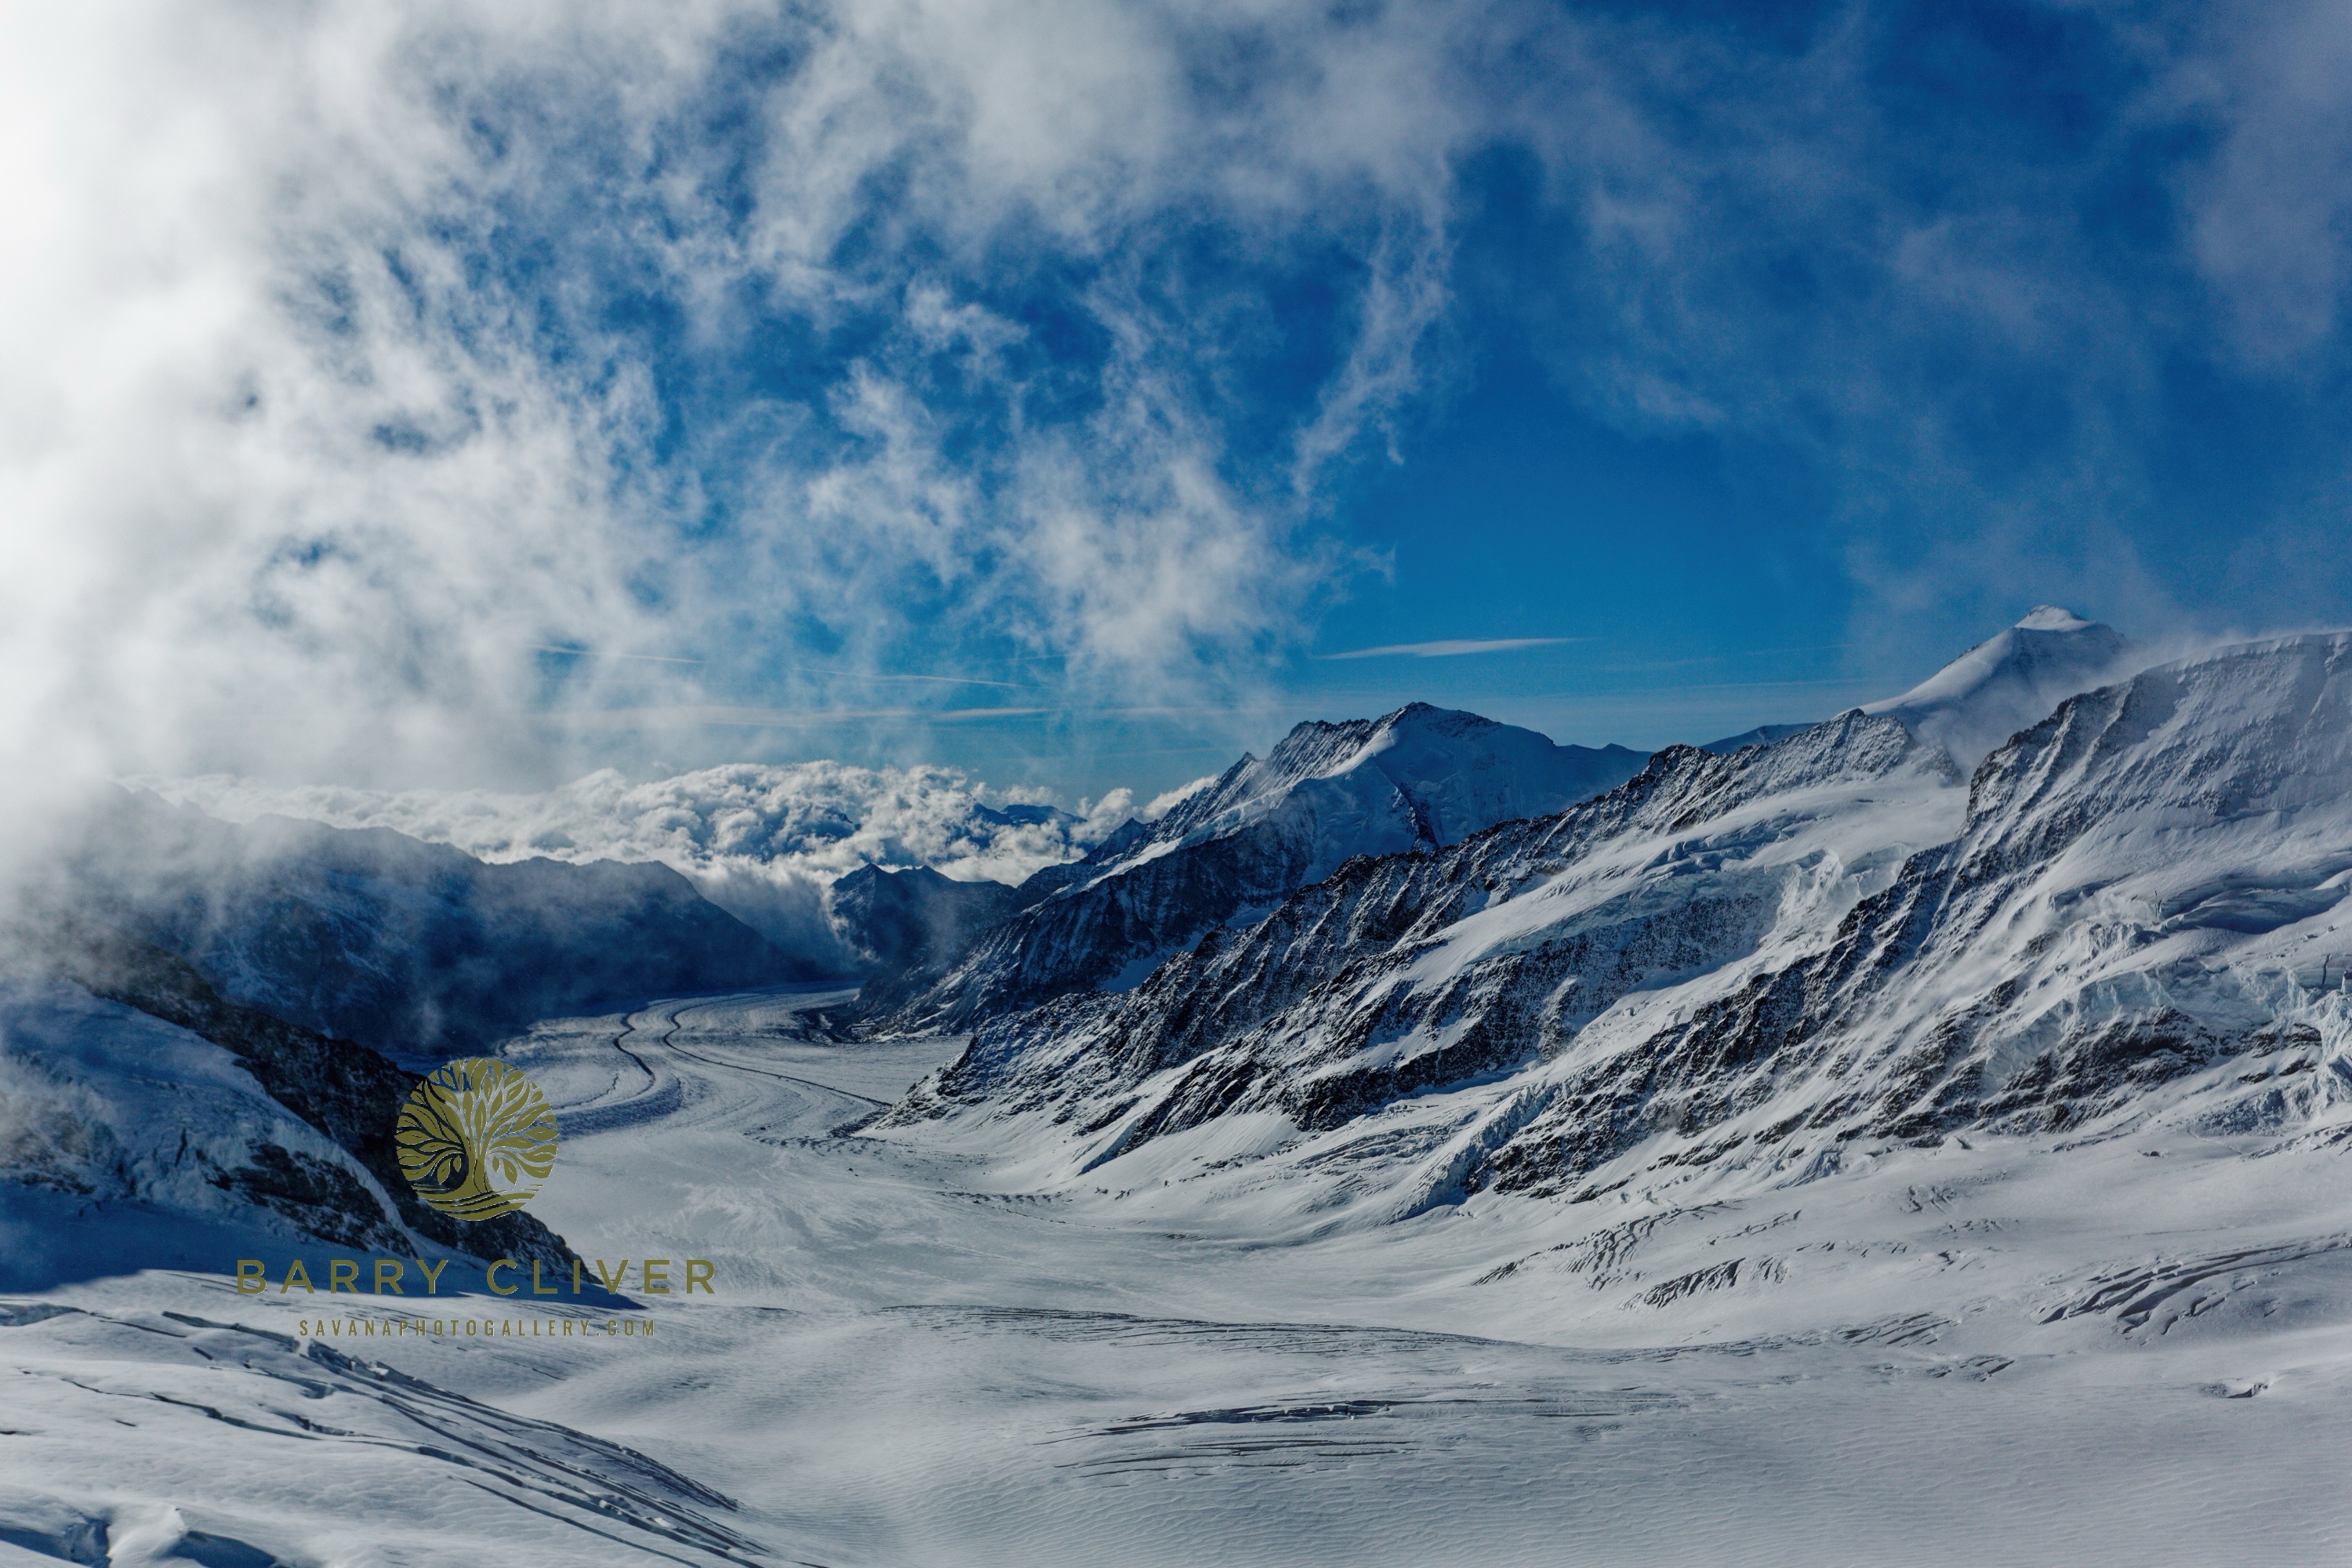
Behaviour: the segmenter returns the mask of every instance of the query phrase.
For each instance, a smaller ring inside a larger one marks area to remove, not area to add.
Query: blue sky
[[[87,589],[17,605],[17,732],[73,728],[108,764],[363,782],[499,783],[745,759],[934,760],[1076,794],[1177,784],[1295,722],[1433,700],[1591,743],[1699,739],[1892,693],[2042,601],[2164,639],[2352,622],[2346,279],[2352,224],[2352,9],[2336,3],[1640,4],[749,5],[228,7],[201,34],[158,8],[48,24],[19,56],[18,112],[57,161],[27,174],[8,343],[33,429],[5,459],[19,506],[17,560]]]

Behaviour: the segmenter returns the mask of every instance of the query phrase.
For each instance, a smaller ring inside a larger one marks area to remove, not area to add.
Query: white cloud
[[[1323,659],[1342,660],[1392,656],[1407,656],[1418,658],[1444,658],[1515,651],[1587,639],[1559,637],[1450,639],[1381,646],[1319,655]]]
[[[2219,143],[2212,159],[2191,174],[2187,192],[2193,260],[2213,287],[2238,349],[2253,363],[2273,365],[2308,356],[2340,329],[2352,273],[2352,199],[2340,173],[2352,151],[2352,11],[2331,0],[2293,0],[2214,17],[2210,48],[2171,65],[2158,91],[2164,107],[2212,126]]]
[[[1085,5],[845,4],[823,7],[393,4],[185,7],[103,0],[71,7],[10,5],[0,66],[0,138],[15,149],[0,246],[0,738],[71,774],[228,765],[299,776],[488,775],[545,767],[564,742],[520,716],[549,706],[711,707],[828,705],[799,663],[883,671],[971,643],[1066,654],[1082,688],[1131,693],[1231,684],[1223,654],[1284,637],[1327,561],[1297,538],[1296,501],[1236,491],[1192,381],[1218,347],[1139,272],[1165,225],[1211,217],[1248,250],[1278,246],[1305,214],[1440,208],[1443,149],[1361,103],[1408,70],[1432,24],[1345,26],[1247,5],[1189,16]],[[1328,451],[1409,389],[1412,342],[1435,306],[1426,249],[1373,247],[1361,347],[1310,443]],[[1076,310],[1107,336],[1094,392],[1049,415],[1036,376],[1006,362],[1029,332],[981,298],[1011,269],[1062,260],[1096,275]],[[635,298],[675,314],[680,353],[778,377],[790,390],[725,395],[692,429],[616,305]],[[1270,48],[1269,88],[1212,103],[1192,71],[1202,42],[1229,36]],[[782,321],[807,333],[762,364],[713,348]],[[869,346],[842,362],[822,340],[851,321]]]
[[[1015,654],[1066,673],[990,708],[1232,700],[1306,632],[1306,611],[1347,570],[1326,481],[1348,454],[1387,444],[1442,367],[1474,152],[1522,154],[1547,237],[1510,322],[1591,405],[1640,430],[1701,428],[1815,454],[1841,479],[1848,569],[1894,642],[1908,605],[2031,569],[2055,596],[2161,601],[2122,523],[2152,495],[2132,456],[2168,363],[2202,353],[2202,306],[2217,300],[2249,361],[2306,363],[2339,333],[2347,251],[2336,167],[2343,8],[2298,1],[2231,26],[2142,25],[2141,7],[2057,6],[2137,56],[2153,87],[2113,112],[2117,132],[2212,133],[2215,153],[2167,165],[2200,296],[2168,292],[2178,257],[2117,258],[2078,217],[2117,174],[2120,142],[1974,154],[1885,117],[1885,18],[1848,5],[1794,45],[1508,0],[1340,7],[1235,0],[1182,8],[1050,0],[456,4],[12,3],[0,63],[0,774],[16,793],[131,770],[384,781],[561,777],[600,759],[611,730],[887,708],[831,671],[1004,673]],[[1237,366],[1283,328],[1259,279],[1287,268],[1340,284],[1320,367],[1286,409],[1240,395]],[[628,710],[598,724],[530,722],[546,709]],[[1986,457],[1979,437],[2021,429],[2041,444]]]
[[[1213,773],[1202,776],[1155,796],[1140,810],[1134,814],[1137,819],[1148,823],[1157,821],[1187,798],[1215,784],[1221,775]]]
[[[823,895],[833,880],[868,863],[897,869],[927,865],[955,879],[1018,882],[1038,868],[1075,858],[1127,818],[1132,797],[1119,789],[1072,814],[1017,810],[1034,792],[998,794],[950,769],[872,769],[824,762],[784,765],[733,764],[634,784],[614,770],[601,770],[555,790],[526,794],[476,790],[370,790],[346,786],[283,786],[226,774],[128,780],[171,801],[239,823],[270,813],[350,828],[385,827],[500,863],[539,857],[579,862],[603,858],[666,863],[695,881],[705,896],[793,952],[822,957],[832,945]]]

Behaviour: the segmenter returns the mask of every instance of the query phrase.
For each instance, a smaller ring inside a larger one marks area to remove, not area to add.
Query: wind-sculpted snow
[[[336,1309],[335,1327],[365,1342],[339,1350],[324,1329],[310,1339],[173,1310],[91,1310],[0,1303],[0,1328],[14,1373],[10,1414],[48,1437],[29,1453],[19,1448],[0,1488],[0,1561],[190,1563],[226,1568],[327,1561],[587,1563],[646,1561],[746,1563],[768,1560],[738,1526],[734,1500],[627,1447],[550,1421],[514,1415],[376,1360],[405,1314],[373,1300]],[[296,1474],[321,1479],[313,1489],[289,1479]],[[482,1537],[495,1524],[495,1550]]]
[[[1123,996],[1073,996],[983,1026],[966,1053],[894,1110],[885,1127],[1031,1125],[1070,1171],[1102,1168],[1172,1136],[1224,1126],[1223,1143],[1332,1138],[1412,1096],[1492,1084],[1475,1117],[1355,1163],[1408,1214],[1486,1188],[1590,1198],[1643,1172],[1719,1166],[1801,1182],[1835,1172],[1856,1143],[2102,1127],[2151,1115],[2206,1136],[2293,1129],[2352,1097],[2352,999],[2343,993],[2352,870],[2352,636],[2254,643],[2163,667],[2073,700],[1989,756],[1963,793],[1947,759],[1890,718],[1855,715],[1728,757],[1671,748],[1620,789],[1550,818],[1503,826],[1442,852],[1361,859],[1292,896],[1247,931],[1213,933]]]
[[[2110,627],[2046,605],[1971,649],[1903,696],[1868,706],[1864,711],[1895,716],[1927,742],[1943,747],[1963,765],[1970,768],[2013,733],[2038,721],[2064,699],[2124,676],[2147,660],[2140,647]]]
[[[1214,782],[1181,795],[1155,823],[1129,823],[1078,862],[1041,872],[1021,889],[1029,908],[981,938],[961,963],[936,966],[919,995],[906,977],[891,975],[868,1001],[895,1005],[897,1026],[957,1026],[1075,991],[1121,988],[1202,935],[1260,912],[1355,857],[1445,847],[1496,823],[1553,812],[1619,784],[1642,766],[1639,752],[1557,746],[1540,734],[1419,703],[1376,721],[1300,724],[1264,760],[1245,756]]]

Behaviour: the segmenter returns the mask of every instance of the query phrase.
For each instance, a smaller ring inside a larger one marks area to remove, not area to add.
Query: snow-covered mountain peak
[[[1896,717],[1924,741],[1944,747],[1962,767],[1970,768],[2009,737],[2042,719],[2063,700],[2128,673],[2131,656],[2139,647],[2111,627],[2055,606],[2039,606],[2013,626],[1974,647],[1915,688],[1895,698],[1866,706],[1864,711]]]
[[[2063,607],[2044,605],[2037,606],[2014,625],[2017,629],[2038,631],[2071,632],[2089,629],[2097,625]]]
[[[2352,632],[2289,637],[2232,646],[2147,669],[2123,682],[2078,696],[1994,752],[1975,781],[1962,853],[1965,861],[2017,859],[2021,842],[2073,884],[2109,888],[2137,881],[2168,889],[2168,908],[2191,885],[2202,886],[2230,911],[2229,930],[2256,931],[2244,909],[2272,875],[2304,874],[2299,900],[2319,909],[2342,896],[2335,874],[2352,865]],[[2190,846],[2213,847],[2227,863],[2207,865]],[[2282,913],[2299,899],[2271,900]]]
[[[1262,759],[1245,755],[1211,784],[1191,789],[1152,823],[1129,822],[1077,864],[1042,871],[1021,888],[1022,911],[987,933],[950,971],[913,976],[886,975],[869,986],[868,1005],[896,1007],[899,1023],[954,1026],[1080,989],[1128,987],[1171,953],[1238,918],[1254,921],[1297,889],[1328,877],[1353,857],[1426,852],[1454,845],[1500,822],[1546,816],[1613,788],[1642,770],[1645,755],[1620,747],[1559,746],[1538,732],[1418,702],[1376,719],[1300,723]]]
[[[1448,844],[1496,822],[1552,810],[1632,775],[1642,755],[1616,746],[1599,749],[1558,745],[1539,733],[1473,714],[1415,702],[1379,718],[1339,721],[1310,721],[1297,725],[1261,760],[1246,754],[1213,784],[1187,795],[1132,844],[1132,849],[1217,837],[1286,805],[1303,785],[1329,782],[1378,816],[1392,797],[1415,819],[1408,841]]]

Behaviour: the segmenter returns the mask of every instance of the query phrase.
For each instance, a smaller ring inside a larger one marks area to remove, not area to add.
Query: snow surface
[[[382,1189],[353,1158],[267,1096],[226,1049],[160,1020],[58,981],[0,980],[0,1289],[15,1289],[63,1278],[103,1276],[164,1261],[179,1267],[216,1268],[221,1248],[257,1235],[284,1246],[303,1234],[290,1220],[234,1194],[224,1176],[249,1166],[256,1152],[269,1145],[335,1170],[382,1200]]]
[[[2339,1474],[2352,1386],[2352,1237],[2343,1227],[2344,1144],[2305,1135],[2202,1136],[2161,1121],[2098,1137],[1993,1136],[1929,1150],[1867,1143],[1833,1176],[1661,1171],[1589,1204],[1483,1193],[1401,1224],[1376,1223],[1396,1149],[1440,1135],[1507,1091],[1488,1085],[1422,1097],[1332,1135],[1219,1128],[1078,1180],[1037,1181],[1016,1138],[995,1149],[835,1135],[955,1043],[826,1044],[794,1016],[826,997],[687,999],[624,1017],[544,1026],[509,1051],[557,1100],[564,1151],[535,1210],[593,1256],[710,1255],[724,1294],[651,1306],[655,1336],[575,1349],[536,1340],[299,1336],[317,1302],[236,1295],[217,1273],[113,1269],[0,1300],[0,1538],[34,1560],[225,1563],[1427,1563],[2172,1562],[2192,1542],[2264,1563],[2340,1562],[2352,1507]],[[47,1206],[37,1219],[54,1236],[98,1240],[112,1221]],[[576,1310],[471,1298],[464,1310],[552,1323]],[[392,1315],[368,1299],[337,1310],[340,1321]]]
[[[1944,747],[1963,768],[1971,768],[2009,736],[2038,721],[2064,699],[2131,672],[2138,647],[2112,628],[2047,605],[1971,649],[1902,696],[1866,706],[1864,711],[1897,717],[1927,742]]]
[[[226,1163],[278,1115],[202,1042],[55,984],[5,993],[0,1197],[0,1563],[1095,1564],[1671,1563],[2343,1563],[2352,1533],[2352,634],[2243,644],[2082,693],[2005,740],[1968,779],[1906,727],[1859,713],[1727,758],[1675,748],[1619,790],[1562,814],[1351,868],[1163,967],[1128,998],[1075,997],[962,1038],[835,1039],[835,993],[683,997],[622,1016],[548,1022],[504,1047],[556,1104],[563,1150],[532,1211],[589,1257],[709,1257],[719,1295],[640,1300],[655,1333],[569,1346],[546,1327],[586,1321],[577,1303],[467,1297],[463,1310],[540,1326],[523,1338],[299,1332],[305,1320],[384,1321],[385,1301],[234,1293],[229,1259],[331,1250],[196,1179],[177,1134]]]

